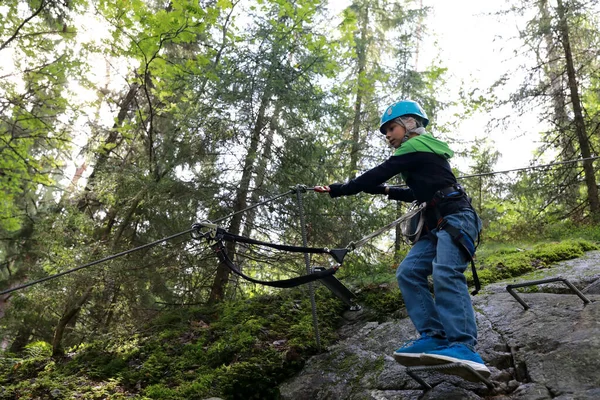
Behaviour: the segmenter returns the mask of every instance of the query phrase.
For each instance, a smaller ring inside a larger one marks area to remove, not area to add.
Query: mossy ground
[[[310,302],[305,290],[289,290],[279,294],[226,303],[216,308],[183,309],[165,312],[144,329],[146,333],[123,340],[107,340],[86,344],[65,360],[51,360],[48,343],[37,343],[34,352],[12,357],[6,353],[0,364],[0,399],[30,398],[81,399],[203,399],[214,395],[230,399],[266,399],[278,397],[277,385],[300,368],[307,357],[317,352]],[[332,297],[325,288],[320,288],[316,293],[321,345],[325,346],[336,340],[335,329],[343,309],[342,303]]]
[[[529,246],[518,247],[506,245],[492,249],[487,249],[479,253],[476,264],[478,277],[482,285],[530,273],[540,269],[549,268],[556,262],[580,257],[587,251],[596,250],[600,248],[597,244],[583,239],[570,239],[562,242],[544,242]],[[468,281],[472,285],[472,275],[470,269],[466,273]]]
[[[280,291],[272,295],[224,303],[215,308],[201,307],[166,311],[142,329],[143,333],[124,338],[108,338],[85,344],[62,360],[51,360],[49,344],[42,342],[31,343],[23,354],[16,355],[4,354],[0,361],[0,399],[182,399],[203,399],[214,396],[230,399],[275,399],[279,398],[278,385],[298,371],[308,357],[318,352],[315,343],[311,307],[306,289]],[[514,246],[508,245],[484,247],[479,251],[477,262],[479,276],[483,285],[532,272],[542,268],[551,268],[554,262],[579,257],[586,251],[599,249],[595,243],[580,238],[566,241]],[[396,286],[393,269],[387,265],[378,267],[377,281],[365,284],[351,283],[347,277],[343,280],[358,293],[358,302],[373,311],[376,319],[388,317],[402,308],[402,297]],[[336,330],[345,306],[324,287],[317,285],[316,296],[322,349],[336,340]]]

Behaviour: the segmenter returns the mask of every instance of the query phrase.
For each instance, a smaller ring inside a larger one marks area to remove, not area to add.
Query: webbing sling
[[[471,295],[476,295],[481,288],[473,256],[476,249],[474,243],[467,233],[453,226],[445,219],[443,219],[441,224],[437,227],[441,230],[445,230],[451,236],[453,240],[459,247],[467,257],[471,264],[471,266],[475,290],[471,292]]]
[[[332,275],[337,271],[337,267],[330,268],[325,270],[313,272],[313,273],[289,279],[273,281],[264,281],[255,279],[241,272],[232,261],[227,254],[225,247],[222,241],[218,240],[212,247],[215,251],[220,261],[226,265],[232,272],[251,282],[263,285],[280,288],[290,288],[325,278]]]
[[[330,254],[338,264],[342,264],[345,257],[349,250],[350,249],[339,249],[317,248],[297,246],[285,245],[278,244],[260,241],[242,236],[230,233],[221,228],[217,228],[217,237],[227,241],[260,245],[273,248],[278,250],[294,252],[318,254]]]
[[[461,185],[457,183],[449,187],[440,190],[435,193],[433,199],[428,203],[428,207],[433,208],[436,214],[438,221],[437,229],[444,230],[450,235],[453,240],[464,253],[471,264],[474,285],[475,289],[470,295],[476,295],[481,288],[473,256],[474,256],[477,246],[472,238],[465,232],[452,225],[444,218],[440,214],[438,207],[439,203],[447,199],[454,199],[464,197],[468,199],[470,204],[470,199]],[[477,240],[479,243],[479,235]]]

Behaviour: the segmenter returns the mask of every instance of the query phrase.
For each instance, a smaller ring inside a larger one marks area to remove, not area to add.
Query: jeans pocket
[[[482,224],[481,220],[477,214],[473,209],[469,208],[464,208],[453,214],[448,215],[445,217],[448,223],[463,231],[469,235],[473,241],[477,241],[477,238],[481,230]]]

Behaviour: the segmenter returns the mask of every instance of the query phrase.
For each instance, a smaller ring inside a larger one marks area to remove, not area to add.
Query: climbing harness
[[[431,208],[435,211],[437,220],[437,229],[446,231],[451,237],[455,243],[461,250],[471,264],[473,280],[476,289],[470,293],[475,296],[481,288],[474,260],[475,251],[479,244],[480,237],[478,231],[477,241],[473,240],[469,234],[463,230],[456,227],[449,223],[447,219],[441,216],[438,206],[441,202],[449,200],[457,200],[462,198],[466,198],[470,204],[471,200],[467,195],[463,188],[460,184],[456,183],[454,185],[437,191],[434,195],[432,200],[427,204],[427,208]],[[437,240],[436,235],[431,235],[433,241]]]

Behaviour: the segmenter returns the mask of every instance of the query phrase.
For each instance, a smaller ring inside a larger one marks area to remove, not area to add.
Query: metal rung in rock
[[[444,364],[429,366],[423,366],[407,367],[406,371],[408,375],[420,384],[423,390],[429,390],[433,387],[430,385],[415,373],[417,372],[433,372],[435,371],[447,374],[455,375],[472,382],[482,382],[490,389],[494,389],[493,383],[487,379],[467,364],[459,363],[447,363],[449,364]]]
[[[584,304],[588,304],[592,302],[584,296],[577,288],[566,279],[562,278],[551,278],[543,280],[531,281],[523,283],[507,285],[506,289],[524,308],[526,311],[530,308],[518,295],[513,289],[527,286],[531,286],[540,284],[560,281],[564,283],[579,297],[583,300]]]
[[[334,276],[330,275],[320,280],[330,291],[346,304],[350,307],[350,311],[358,311],[362,308],[354,300],[356,295],[353,293]],[[313,267],[313,271],[322,271],[326,268],[318,266]]]

